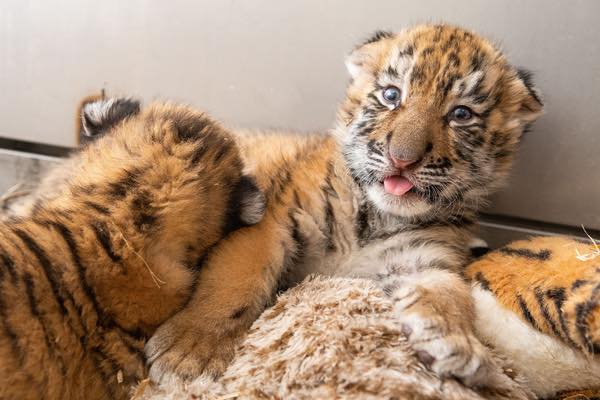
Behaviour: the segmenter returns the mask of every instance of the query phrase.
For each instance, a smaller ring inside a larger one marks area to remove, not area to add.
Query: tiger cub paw
[[[146,344],[145,351],[149,367],[149,378],[155,382],[160,382],[171,377],[176,377],[185,381],[190,381],[202,375],[206,375],[214,378],[222,374],[233,357],[236,340],[231,337],[220,337],[215,333],[190,321],[191,316],[187,316],[184,311],[174,316],[160,327]]]
[[[454,299],[441,296],[433,290],[407,282],[398,282],[394,285],[387,287],[386,291],[394,304],[394,313],[400,324],[402,332],[407,339],[421,363],[434,372],[441,378],[456,378],[462,381],[466,386],[493,386],[496,379],[491,376],[499,372],[487,348],[475,337],[470,322],[465,320],[465,315],[461,314],[460,309],[450,304]]]

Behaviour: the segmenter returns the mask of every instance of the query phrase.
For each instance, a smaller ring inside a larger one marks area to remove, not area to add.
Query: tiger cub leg
[[[150,369],[150,378],[157,382],[170,373],[186,379],[192,379],[204,373],[215,377],[223,372],[233,356],[235,345],[271,300],[284,262],[284,248],[277,224],[273,218],[266,217],[259,224],[236,231],[220,242],[209,255],[198,276],[194,293],[187,306],[160,326],[148,342],[145,349]]]
[[[475,335],[474,323],[475,319],[475,310],[469,287],[457,274],[445,270],[430,269],[405,276],[396,276],[392,275],[384,277],[382,282],[384,292],[389,295],[394,304],[394,312],[400,323],[403,332],[422,363],[443,378],[452,377],[460,379],[468,386],[480,386],[495,387],[510,384],[509,380],[495,363],[487,347],[483,345]]]

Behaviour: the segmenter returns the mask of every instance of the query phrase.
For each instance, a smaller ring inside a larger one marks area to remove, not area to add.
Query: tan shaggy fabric
[[[219,382],[207,382],[201,379],[186,386],[174,380],[157,388],[144,381],[138,389],[134,399],[240,399],[249,398],[272,399],[412,399],[416,400],[527,399],[528,395],[508,367],[498,380],[503,383],[494,391],[472,391],[454,380],[442,381],[429,372],[419,363],[403,337],[391,313],[391,305],[380,290],[371,281],[356,279],[315,277],[280,296],[276,304],[265,312],[254,324],[249,334],[238,351],[236,358]]]

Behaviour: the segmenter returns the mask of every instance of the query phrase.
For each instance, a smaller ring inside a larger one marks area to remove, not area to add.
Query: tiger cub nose
[[[390,158],[394,167],[401,169],[405,169],[421,160],[418,159],[407,159],[409,160],[402,159],[398,159],[392,156],[390,156]]]

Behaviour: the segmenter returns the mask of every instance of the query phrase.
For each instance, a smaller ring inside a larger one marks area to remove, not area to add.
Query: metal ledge
[[[511,241],[523,239],[533,236],[565,236],[584,241],[592,242],[591,238],[598,239],[600,243],[600,231],[581,227],[575,227],[557,224],[502,215],[483,214],[480,220],[481,234],[492,248],[500,247]]]

